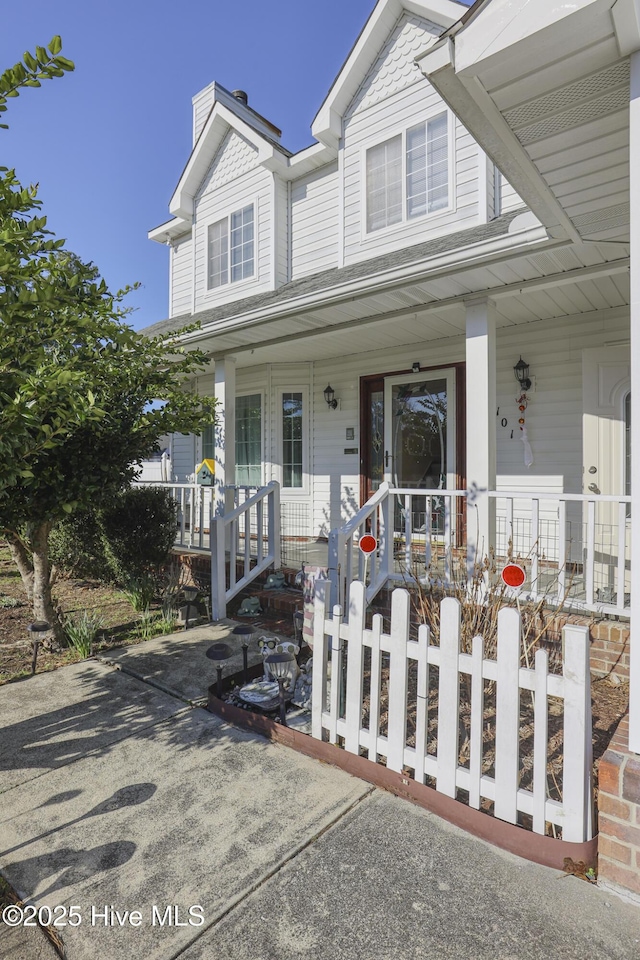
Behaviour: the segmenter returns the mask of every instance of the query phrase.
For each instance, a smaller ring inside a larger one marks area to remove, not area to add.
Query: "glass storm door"
[[[419,490],[456,489],[455,442],[455,370],[449,369],[386,378],[384,386],[384,477],[392,487]],[[415,532],[426,531],[426,497],[414,496],[412,503],[412,526]],[[443,525],[442,504],[435,497],[432,501],[431,531],[437,534]]]
[[[455,447],[454,370],[445,370],[436,372],[385,378],[385,430],[384,477],[392,486],[419,489],[455,489],[456,482],[454,456]]]

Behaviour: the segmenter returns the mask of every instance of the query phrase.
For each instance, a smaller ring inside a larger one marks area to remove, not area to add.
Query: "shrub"
[[[57,524],[51,531],[49,542],[49,554],[51,563],[72,577],[101,580],[107,582],[113,578],[105,553],[103,539],[97,511],[93,509],[78,511]]]
[[[166,562],[175,538],[177,516],[176,505],[169,491],[161,488],[143,487],[128,487],[110,497],[98,507],[80,511],[57,524],[50,536],[50,560],[58,567],[73,576],[112,581],[129,586],[150,577],[157,568]],[[143,601],[141,609],[150,601]]]
[[[141,579],[167,561],[175,539],[177,518],[176,503],[167,489],[149,487],[129,487],[122,491],[100,511],[99,518],[105,555],[113,576],[117,582],[122,583]]]

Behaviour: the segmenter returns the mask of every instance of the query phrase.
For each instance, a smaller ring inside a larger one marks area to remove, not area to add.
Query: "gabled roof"
[[[170,212],[174,217],[190,221],[194,212],[194,199],[216,153],[229,129],[233,129],[258,150],[257,161],[268,169],[284,168],[291,153],[281,146],[276,138],[268,136],[265,131],[265,120],[216,83],[213,105],[202,130],[195,144],[170,203]],[[258,125],[257,117],[262,121]]]
[[[455,0],[379,0],[376,5],[339,73],[312,124],[312,133],[317,140],[329,146],[337,146],[342,130],[342,117],[375,60],[385,41],[404,11],[412,13],[441,27],[443,31],[456,23],[467,10],[467,6]]]

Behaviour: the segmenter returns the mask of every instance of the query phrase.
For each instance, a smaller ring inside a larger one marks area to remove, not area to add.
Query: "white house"
[[[640,21],[638,0],[535,0],[479,0],[470,9],[454,0],[379,0],[311,125],[315,144],[293,155],[282,145],[280,131],[252,109],[246,95],[211,84],[193,98],[193,148],[170,204],[171,219],[150,232],[151,239],[170,246],[170,316],[147,332],[170,331],[198,319],[201,327],[183,338],[211,355],[211,368],[193,388],[219,397],[224,416],[218,429],[203,437],[173,437],[173,480],[185,482],[205,455],[216,459],[215,511],[230,513],[229,487],[279,484],[284,520],[296,514],[296,535],[332,538],[329,564],[351,572],[353,532],[371,527],[381,543],[368,575],[371,591],[398,572],[391,529],[409,556],[445,566],[455,548],[506,553],[509,540],[525,559],[530,592],[552,589],[581,607],[628,617],[640,594],[631,590],[632,569],[640,569],[640,540],[631,538],[631,491],[640,491],[640,398],[631,392],[631,363],[640,370],[638,323],[640,200],[630,205],[630,158],[640,160]],[[640,653],[634,655],[632,630],[631,748],[640,752]]]

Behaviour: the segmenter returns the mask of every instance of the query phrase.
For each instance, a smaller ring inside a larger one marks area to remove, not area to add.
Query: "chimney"
[[[242,90],[236,90],[232,91],[233,98],[234,97],[246,106],[248,105],[248,96],[246,92]]]

